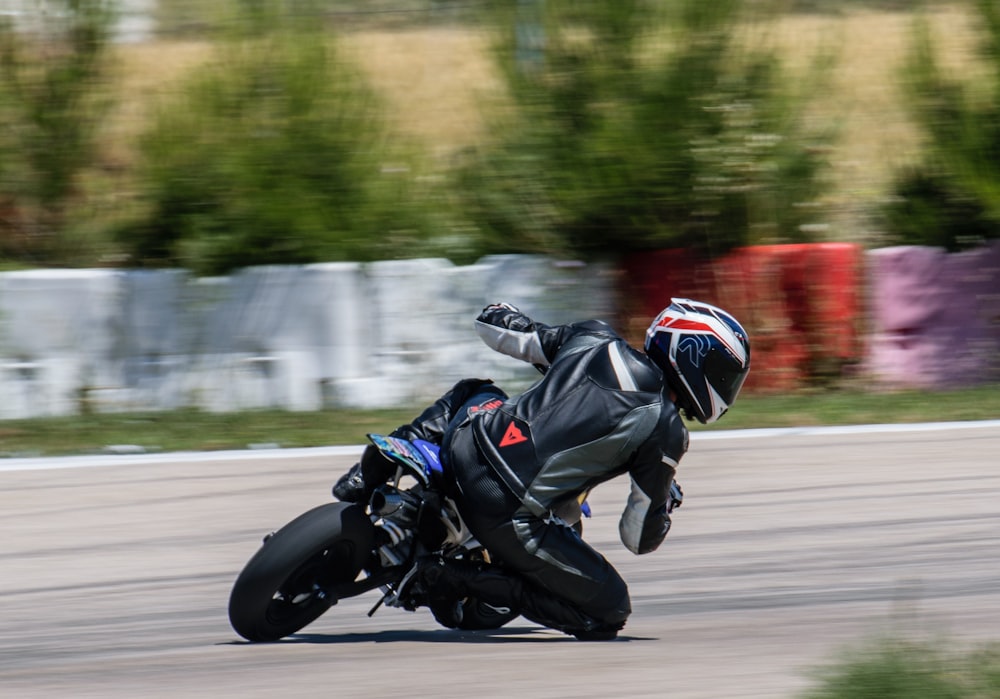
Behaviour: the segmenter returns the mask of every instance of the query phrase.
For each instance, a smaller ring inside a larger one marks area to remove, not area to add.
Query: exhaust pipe
[[[410,495],[390,486],[381,486],[373,492],[370,502],[371,511],[381,517],[406,525],[415,524],[419,507],[419,500]]]

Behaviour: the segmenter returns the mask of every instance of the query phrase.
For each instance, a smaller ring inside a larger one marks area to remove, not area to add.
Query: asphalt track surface
[[[791,697],[813,685],[814,672],[848,646],[875,635],[906,633],[959,646],[1000,639],[1000,422],[959,429],[936,427],[897,431],[861,430],[750,432],[694,438],[679,475],[688,497],[666,542],[652,555],[633,557],[617,541],[617,522],[628,484],[614,481],[595,491],[585,536],[608,556],[630,583],[634,613],[619,640],[586,644],[519,619],[499,631],[471,633],[440,629],[425,610],[412,613],[387,608],[366,617],[378,593],[343,601],[301,634],[275,644],[246,644],[230,629],[225,612],[231,583],[264,534],[327,498],[332,480],[353,461],[343,450],[0,462],[0,696],[7,697],[603,697]]]

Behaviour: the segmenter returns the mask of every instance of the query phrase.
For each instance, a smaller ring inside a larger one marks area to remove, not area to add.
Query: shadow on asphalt
[[[416,643],[558,643],[566,642],[579,643],[583,642],[555,631],[538,627],[509,627],[495,630],[469,631],[447,629],[419,630],[411,629],[363,633],[327,634],[310,633],[296,634],[272,643],[279,645],[308,644],[344,644],[409,642]],[[624,635],[620,635],[613,643],[656,640],[657,639]],[[218,645],[256,645],[246,641],[239,640],[219,643]]]

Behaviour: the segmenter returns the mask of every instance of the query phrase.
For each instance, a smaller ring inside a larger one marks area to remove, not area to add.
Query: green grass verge
[[[692,426],[692,430],[707,429],[738,429],[770,427],[898,423],[1000,419],[1000,385],[993,384],[965,390],[948,392],[911,391],[874,393],[852,390],[843,390],[820,392],[802,392],[778,396],[742,396],[732,410],[718,422],[711,426]]]
[[[411,419],[420,408],[370,411],[335,410],[316,412],[261,410],[221,414],[190,410],[142,413],[106,413],[71,417],[0,421],[0,457],[97,453],[113,445],[129,445],[149,451],[242,449],[252,445],[276,445],[284,448],[361,443],[366,432],[385,432]],[[714,426],[690,425],[693,431],[712,429],[730,429],[934,421],[1000,419],[1000,386],[992,385],[970,390],[944,393],[906,392],[873,394],[851,391],[804,393],[782,396],[744,396],[727,416]]]
[[[840,660],[818,673],[816,688],[803,695],[804,699],[995,699],[1000,696],[1000,642],[964,651],[943,650],[943,646],[954,646],[958,644],[889,639],[864,644],[847,652]]]
[[[0,457],[81,454],[108,451],[108,447],[138,447],[147,451],[169,451],[241,449],[257,445],[271,445],[289,448],[341,444],[360,444],[367,432],[386,432],[415,416],[415,410],[294,412],[274,410],[258,410],[235,413],[209,413],[193,409],[167,412],[93,414],[71,417],[0,421]]]

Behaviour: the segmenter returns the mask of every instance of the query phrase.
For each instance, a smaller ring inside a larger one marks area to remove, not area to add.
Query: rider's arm
[[[676,411],[669,410],[662,415],[658,439],[652,439],[639,451],[630,469],[631,489],[626,506],[619,523],[619,532],[623,544],[635,554],[644,554],[656,550],[665,538],[670,528],[670,490],[679,460],[687,448],[687,431]]]
[[[614,335],[613,329],[601,321],[587,321],[570,325],[549,326],[535,321],[509,304],[495,304],[485,308],[476,319],[475,326],[478,334],[489,347],[499,352],[542,368],[549,366],[562,346],[571,338],[580,333],[605,333]]]

